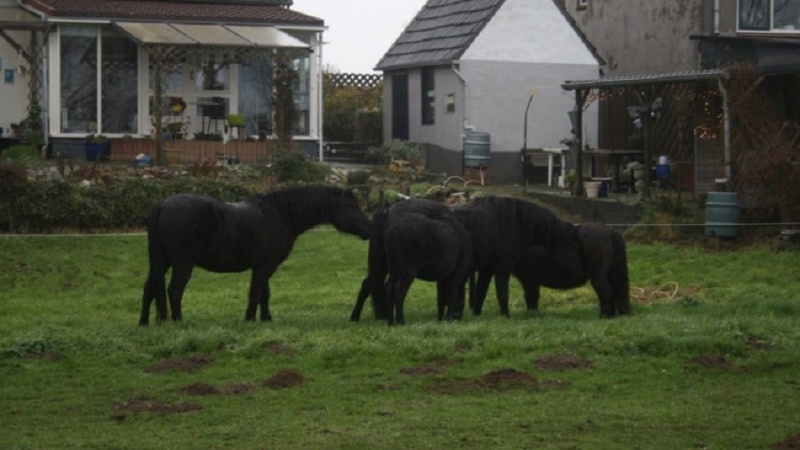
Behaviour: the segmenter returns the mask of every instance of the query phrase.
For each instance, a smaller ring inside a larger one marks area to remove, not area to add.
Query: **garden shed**
[[[521,173],[519,157],[523,145],[533,148],[559,147],[562,140],[573,136],[568,114],[575,102],[561,87],[562,80],[597,78],[603,63],[558,0],[479,0],[467,2],[452,0],[428,0],[378,63],[376,69],[384,72],[384,140],[402,139],[424,144],[428,150],[427,170],[461,175],[462,171],[464,139],[468,133],[484,133],[490,147],[489,171],[492,180],[498,182],[519,182]],[[593,104],[584,114],[584,126],[578,130],[586,143],[597,143],[597,109]],[[530,112],[526,115],[526,107],[531,99]]]

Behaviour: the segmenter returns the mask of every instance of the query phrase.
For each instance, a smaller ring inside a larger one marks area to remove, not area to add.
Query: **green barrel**
[[[467,132],[464,138],[463,148],[464,150],[464,165],[467,167],[488,167],[490,158],[490,137],[489,133],[481,132]]]
[[[706,214],[705,231],[705,235],[710,237],[733,238],[738,236],[741,211],[737,193],[733,192],[708,192],[705,207]]]

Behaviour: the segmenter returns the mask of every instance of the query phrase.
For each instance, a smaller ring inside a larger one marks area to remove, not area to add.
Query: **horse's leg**
[[[509,306],[509,290],[510,272],[501,272],[495,273],[495,287],[501,314],[507,317],[510,317]]]
[[[461,317],[461,310],[459,310],[459,295],[463,295],[464,285],[464,281],[459,277],[451,277],[437,283],[437,288],[439,304],[439,320],[441,321],[444,316],[444,312],[447,311],[446,318],[449,321],[456,320]],[[463,308],[463,302],[461,307]]]
[[[476,271],[470,271],[468,278],[469,302],[470,309],[474,312],[476,308],[476,295],[475,291],[476,287]]]
[[[409,289],[415,277],[412,275],[404,275],[397,278],[390,277],[389,286],[389,294],[387,297],[387,319],[390,326],[394,324],[401,325],[405,324],[403,304]]]
[[[442,321],[447,313],[448,320],[452,316],[453,312],[452,307],[448,308],[449,304],[447,294],[447,290],[444,281],[437,281],[437,320]]]
[[[139,325],[145,326],[149,324],[150,307],[154,299],[156,304],[157,323],[167,320],[167,315],[165,277],[165,273],[150,273],[144,285],[142,301],[142,309],[140,317]],[[169,269],[168,266],[165,271]]]
[[[596,275],[591,278],[591,283],[600,303],[600,315],[605,318],[610,318],[616,316],[616,309],[612,295],[612,288],[605,276]]]
[[[370,286],[372,281],[369,274],[362,282],[357,298],[357,300],[350,317],[350,321],[359,322],[363,307],[366,300],[370,295]]]
[[[251,280],[248,298],[248,304],[245,316],[245,321],[254,321],[258,305],[261,309],[259,318],[263,321],[268,321],[272,320],[269,308],[270,289],[269,284],[269,280],[271,273],[268,269],[257,269],[253,268],[251,275]]]
[[[187,261],[183,261],[173,265],[171,277],[167,292],[168,293],[172,320],[177,321],[182,320],[181,302],[183,294],[190,278],[194,267],[193,263]],[[164,311],[164,319],[166,319],[166,311]],[[157,307],[158,305],[158,296],[157,298]]]
[[[522,285],[526,304],[528,311],[534,311],[538,310],[538,305],[540,297],[540,285],[535,281],[531,280],[526,277],[519,278],[519,280]]]
[[[480,315],[482,312],[482,308],[488,293],[488,289],[492,278],[492,273],[487,270],[478,270],[477,282],[475,284],[475,291],[474,298],[470,293],[471,303],[471,307],[474,315]]]

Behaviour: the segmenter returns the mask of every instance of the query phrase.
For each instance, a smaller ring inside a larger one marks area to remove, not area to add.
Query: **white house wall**
[[[22,58],[18,54],[5,39],[0,38],[0,72],[3,76],[3,80],[0,80],[0,99],[2,99],[2,108],[0,108],[0,126],[5,134],[9,133],[11,123],[17,124],[27,117],[27,100],[29,72],[24,75],[17,71],[18,62],[30,70],[30,64]],[[18,43],[27,48],[30,41],[30,31],[10,31],[6,32]],[[14,79],[13,84],[5,82],[5,70],[13,70]]]
[[[597,67],[597,61],[580,38],[569,24],[561,11],[552,0],[506,0],[462,56],[461,60],[503,61],[560,64],[591,65]],[[596,71],[591,78],[598,77]]]
[[[481,61],[462,61],[460,70],[469,83],[469,124],[477,130],[491,134],[491,152],[518,152],[523,147],[525,118],[525,111],[532,89],[537,89],[528,113],[527,148],[563,147],[560,141],[571,136],[571,126],[568,113],[574,106],[574,93],[562,90],[561,85],[566,79],[590,79],[597,76],[597,66],[558,64]],[[597,105],[591,105],[584,115],[584,142],[597,147]]]

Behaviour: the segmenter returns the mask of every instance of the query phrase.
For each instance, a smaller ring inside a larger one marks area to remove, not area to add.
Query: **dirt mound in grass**
[[[594,365],[591,361],[582,359],[572,355],[568,355],[556,355],[535,360],[536,366],[543,370],[562,371],[576,369],[589,369]]]
[[[534,376],[528,373],[509,368],[505,368],[490,372],[480,377],[469,380],[443,380],[437,383],[432,389],[433,393],[446,394],[455,394],[467,391],[473,391],[476,389],[488,389],[496,391],[512,390],[516,389],[531,390],[537,390],[554,388],[567,386],[568,383],[556,380],[539,380]]]
[[[172,404],[164,402],[144,399],[135,399],[128,402],[124,402],[116,405],[116,409],[124,412],[133,413],[184,413],[201,410],[203,406],[191,403],[182,403]]]
[[[723,356],[716,354],[704,354],[693,357],[690,361],[695,364],[711,369],[734,369],[737,367],[735,365],[727,360]]]
[[[438,374],[442,373],[451,367],[461,364],[463,360],[455,359],[439,359],[420,366],[407,368],[403,368],[399,371],[403,374],[415,376],[420,376]]]
[[[274,375],[265,381],[263,385],[272,389],[281,389],[288,388],[300,385],[307,380],[300,372],[290,369],[283,369],[285,370],[280,370]]]
[[[219,387],[204,383],[195,383],[179,389],[179,391],[189,395],[198,396],[223,395],[241,395],[251,392],[254,388],[254,386],[247,384],[232,384],[220,386]]]
[[[800,435],[795,435],[797,436],[790,437],[780,442],[773,444],[771,448],[778,450],[793,450],[800,449]]]
[[[144,370],[148,373],[157,373],[174,370],[181,371],[193,371],[205,366],[212,362],[214,360],[210,356],[204,355],[195,355],[184,358],[168,359],[164,360]]]
[[[495,389],[521,388],[530,387],[538,387],[539,381],[533,375],[513,369],[502,369],[490,372],[474,381],[477,385]]]

